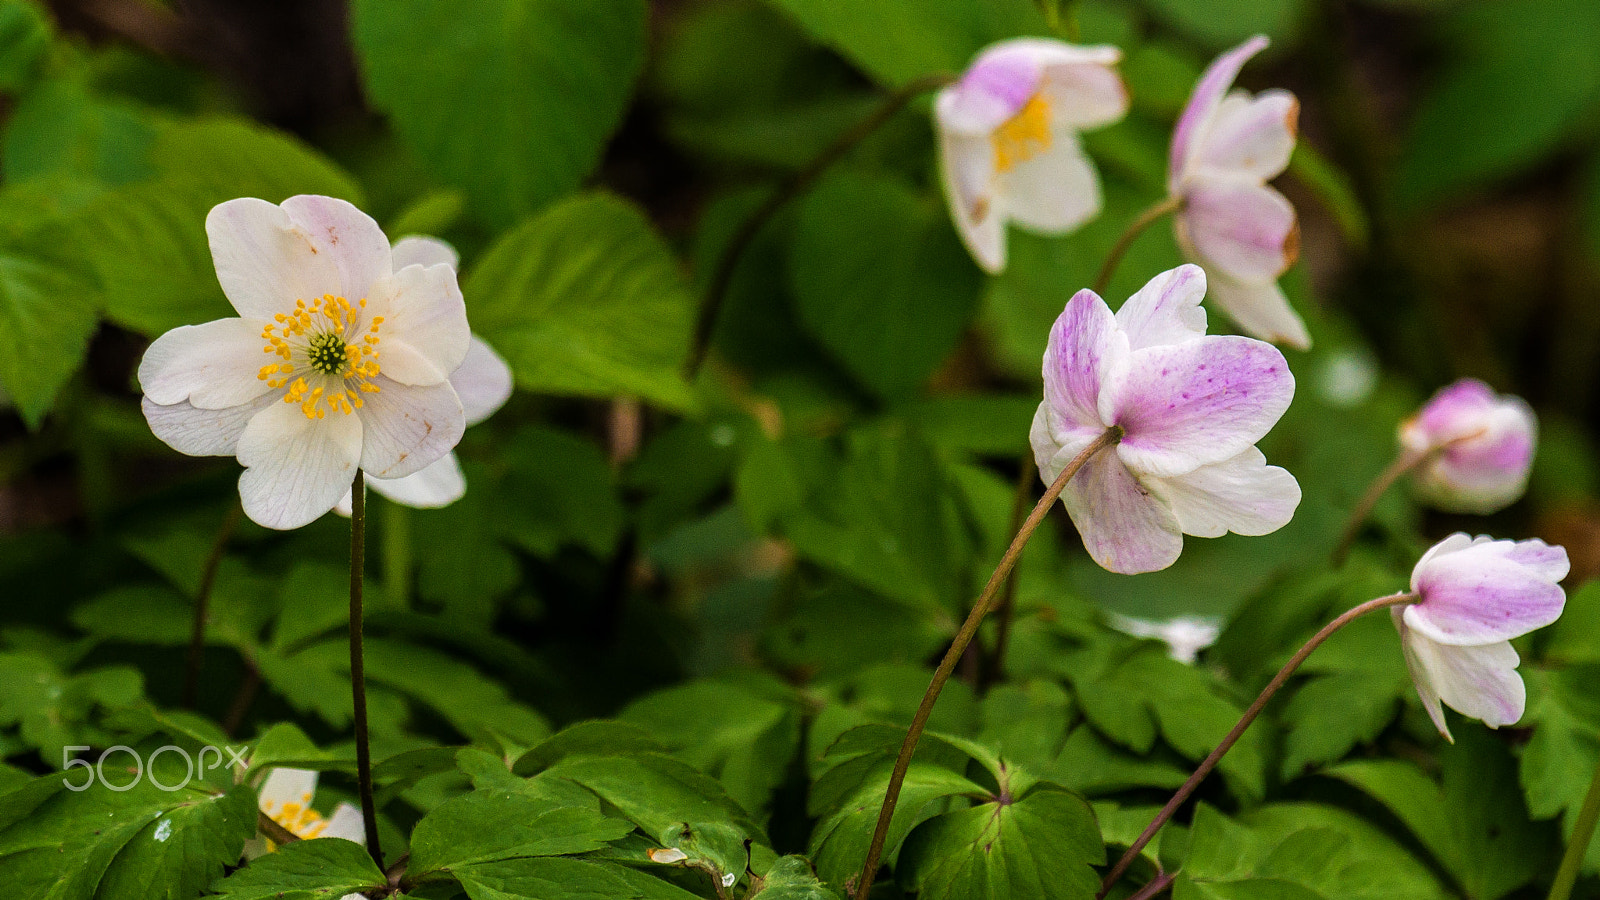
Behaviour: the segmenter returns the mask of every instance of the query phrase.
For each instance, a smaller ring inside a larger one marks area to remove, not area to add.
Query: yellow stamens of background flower
[[[1043,92],[1038,92],[1029,100],[1020,111],[995,130],[991,138],[995,155],[996,171],[1004,172],[1050,148],[1052,142],[1050,104]]]
[[[303,839],[308,840],[318,837],[327,826],[327,822],[320,813],[310,807],[311,794],[304,794],[301,802],[288,801],[282,804],[280,809],[277,803],[270,801],[263,801],[263,811],[274,821],[290,832]]]

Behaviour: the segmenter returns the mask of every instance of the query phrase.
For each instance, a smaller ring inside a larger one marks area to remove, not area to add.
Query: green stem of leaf
[[[1416,596],[1410,593],[1399,593],[1368,601],[1345,612],[1320,630],[1283,666],[1217,747],[1211,752],[1162,809],[1104,878],[1095,900],[1101,900],[1160,829],[1191,795],[1260,714],[1267,704],[1315,649],[1344,626],[1367,613],[1386,608],[1416,602]]]
[[[1123,436],[1122,428],[1114,425],[1071,460],[1046,491],[1015,535],[939,665],[912,721],[889,780],[875,830],[854,896],[858,900],[866,900],[870,892],[883,851],[895,807],[915,750],[940,692],[975,636],[984,618],[992,607],[1002,585],[1016,564],[1028,541],[1067,484],[1091,457],[1100,451],[1117,443]]]
[[[220,528],[204,565],[196,596],[190,643],[188,649],[181,698],[182,708],[193,709],[196,701],[200,671],[202,667],[206,626],[209,614],[209,601],[226,547],[238,525],[243,513],[242,506],[236,502],[230,509]]]
[[[383,518],[383,573],[385,589],[391,602],[401,609],[409,608],[414,574],[410,509],[399,503],[386,500],[379,503]]]
[[[1167,197],[1156,203],[1141,213],[1128,225],[1108,254],[1096,278],[1093,289],[1095,293],[1103,296],[1119,264],[1134,240],[1150,226],[1163,217],[1178,210],[1183,203],[1179,197]]]
[[[367,849],[381,870],[383,863],[378,832],[373,790],[364,671],[363,628],[364,554],[366,509],[365,498],[366,488],[363,471],[358,468],[355,473],[351,490],[352,499],[349,634],[354,721],[356,743],[358,784]]]
[[[1600,820],[1600,765],[1597,765],[1575,825],[1570,841],[1566,849],[1547,900],[1568,900],[1576,881]]]
[[[725,248],[712,275],[705,300],[701,306],[684,372],[687,380],[693,380],[705,360],[720,311],[740,259],[768,221],[787,204],[801,195],[830,168],[918,96],[951,83],[956,76],[940,73],[913,79],[887,96],[878,108],[823,150],[769,197],[741,226]]]

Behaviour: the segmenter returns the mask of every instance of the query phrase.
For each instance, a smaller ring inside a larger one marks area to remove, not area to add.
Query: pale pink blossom
[[[454,270],[444,265],[395,267],[389,242],[374,220],[343,200],[299,195],[277,205],[248,197],[214,207],[205,222],[219,282],[240,317],[174,329],[154,341],[139,366],[144,412],[153,432],[176,450],[192,455],[234,455],[246,467],[238,482],[244,511],[266,527],[285,529],[307,524],[332,508],[348,488],[357,467],[378,477],[396,478],[418,472],[457,444],[465,424],[461,401],[448,379],[467,356],[470,334]]]
[[[1414,604],[1391,609],[1411,677],[1428,714],[1442,735],[1452,740],[1440,702],[1493,728],[1516,723],[1525,711],[1525,686],[1515,669],[1520,660],[1509,640],[1554,622],[1562,613],[1566,597],[1559,583],[1570,572],[1566,550],[1537,540],[1513,541],[1456,533],[1435,545],[1419,560],[1412,574],[1411,589],[1418,599]]]
[[[1298,228],[1295,211],[1286,198],[1265,183],[1286,169],[1295,144],[1298,104],[1291,92],[1275,89],[1252,96],[1246,91],[1228,91],[1244,63],[1269,44],[1261,35],[1218,57],[1205,71],[1177,123],[1170,150],[1169,192],[1182,203],[1174,219],[1177,240],[1187,257],[1203,266],[1209,276],[1212,299],[1250,335],[1306,350],[1311,345],[1308,332],[1276,281],[1294,261],[1298,251]]]
[[[1277,422],[1293,398],[1294,380],[1281,353],[1269,344],[1239,336],[1206,336],[1205,273],[1194,265],[1186,265],[1155,277],[1114,314],[1091,290],[1074,295],[1053,327],[1043,365],[1044,397],[1033,423],[1031,441],[1042,478],[1052,483],[1069,461],[1114,425],[1125,431],[1118,444],[1094,455],[1062,491],[1062,499],[1092,558],[1107,570],[1128,574],[1163,569],[1179,558],[1184,534],[1214,538],[1230,531],[1247,535],[1267,534],[1287,524],[1302,497],[1297,481],[1283,468],[1270,466],[1254,445]]]
[[[1080,146],[1078,131],[1114,123],[1126,114],[1129,99],[1114,66],[1120,61],[1121,51],[1111,46],[1077,46],[1046,38],[1020,38],[997,43],[982,51],[958,82],[940,91],[935,103],[942,174],[955,225],[969,251],[986,271],[997,274],[1006,264],[1005,226],[1012,221],[1029,230],[1053,234],[1071,231],[1098,214],[1103,202],[1097,173]]]
[[[1462,379],[1438,391],[1420,411],[1400,425],[1399,440],[1406,453],[1427,456],[1413,474],[1418,494],[1431,505],[1447,511],[1486,514],[1494,513],[1518,499],[1524,493],[1532,464],[1537,437],[1537,420],[1530,406],[1519,397],[1496,394],[1488,385],[1474,379]]]

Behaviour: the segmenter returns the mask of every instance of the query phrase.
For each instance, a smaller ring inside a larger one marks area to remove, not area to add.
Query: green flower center
[[[311,338],[307,347],[307,355],[310,366],[318,372],[332,376],[343,376],[348,368],[346,343],[341,336],[332,332],[324,332]]]

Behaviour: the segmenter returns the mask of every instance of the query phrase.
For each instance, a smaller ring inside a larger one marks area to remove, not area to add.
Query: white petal
[[[379,279],[390,274],[393,267],[389,242],[376,221],[347,201],[319,195],[300,195],[286,199],[281,206],[292,222],[307,234],[318,254],[332,259],[340,274],[337,286],[329,291],[354,303],[368,296],[371,286]]]
[[[309,806],[319,781],[317,771],[285,767],[272,768],[261,784],[258,793],[260,811],[271,817],[276,816],[287,802],[297,804],[303,808]]]
[[[1198,266],[1187,264],[1155,276],[1116,312],[1117,322],[1127,336],[1131,350],[1180,342],[1205,335],[1207,326],[1206,312],[1201,304],[1206,291],[1205,272]]]
[[[981,267],[992,275],[1004,270],[1006,260],[1004,221],[995,199],[995,168],[993,148],[988,136],[966,137],[941,129],[940,138],[941,174],[954,223],[964,244]]]
[[[1275,280],[1256,283],[1241,282],[1214,271],[1209,273],[1209,297],[1246,332],[1257,338],[1301,350],[1308,350],[1312,343],[1303,320],[1293,309]]]
[[[378,348],[383,375],[403,384],[420,385],[436,384],[444,380],[460,366],[466,355],[471,336],[464,305],[454,270],[443,264],[427,267],[409,266],[373,285],[369,314],[383,317]]]
[[[1202,537],[1218,537],[1228,532],[1252,536],[1270,534],[1288,523],[1301,499],[1301,489],[1292,474],[1282,468],[1268,465],[1258,449],[1252,447],[1229,460],[1201,467],[1186,475],[1165,479],[1150,479],[1148,485],[1169,503],[1184,533]]]
[[[1216,171],[1248,176],[1260,182],[1275,177],[1287,167],[1296,139],[1298,103],[1293,94],[1276,88],[1252,97],[1241,91],[1230,94],[1219,106],[1191,163],[1190,175],[1205,171]]]
[[[347,802],[340,802],[327,820],[327,824],[318,837],[340,838],[365,845],[365,833],[364,820],[359,808]]]
[[[1101,189],[1097,173],[1079,145],[1075,135],[1064,133],[1054,137],[1050,147],[1030,158],[1021,161],[997,177],[997,189],[1004,216],[1031,230],[1048,233],[1063,233],[1076,228],[1096,216],[1102,207]]]
[[[1206,269],[1245,283],[1273,281],[1288,269],[1298,254],[1298,227],[1294,207],[1275,189],[1245,180],[1195,177],[1184,183],[1184,205],[1175,218],[1175,227],[1185,235],[1186,242]]]
[[[1106,63],[1075,63],[1053,64],[1046,67],[1041,89],[1050,103],[1050,112],[1054,122],[1077,129],[1088,129],[1115,123],[1126,115],[1129,105],[1128,93],[1120,77],[1112,66],[1117,60]]]
[[[392,479],[369,477],[367,482],[373,491],[396,503],[413,508],[427,509],[447,506],[464,496],[466,484],[456,453],[450,452],[425,468],[408,476]]]
[[[152,401],[163,406],[186,401],[200,409],[222,409],[251,401],[270,390],[266,381],[258,378],[263,364],[282,362],[278,356],[262,353],[266,343],[261,334],[267,323],[253,319],[229,318],[170,330],[153,342],[140,362],[138,376],[143,393]]]
[[[507,363],[486,342],[474,335],[471,339],[466,357],[449,379],[461,402],[468,427],[483,421],[501,408],[513,393],[512,373]]]
[[[1513,724],[1520,720],[1525,710],[1526,695],[1524,682],[1515,670],[1519,662],[1518,654],[1508,641],[1479,646],[1457,646],[1438,644],[1413,629],[1407,635],[1409,646],[1420,668],[1426,672],[1431,686],[1442,702],[1466,716],[1482,720],[1490,729]]]
[[[998,42],[984,51],[984,56],[995,54],[1015,54],[1029,60],[1039,67],[1084,65],[1106,67],[1118,64],[1123,54],[1118,47],[1111,45],[1076,45],[1049,38],[1031,37],[1021,37]]]
[[[1181,529],[1172,511],[1136,479],[1113,450],[1108,449],[1093,456],[1063,490],[1062,499],[1088,551],[1097,564],[1110,571],[1123,574],[1134,574],[1165,569],[1178,559],[1182,548]]]
[[[402,238],[394,244],[392,249],[393,269],[397,271],[411,265],[421,265],[425,267],[442,264],[459,271],[459,255],[449,243],[436,238],[424,236],[408,236]]]
[[[251,402],[221,409],[198,409],[187,402],[168,405],[159,405],[146,398],[141,402],[141,408],[152,431],[156,437],[177,451],[192,456],[235,456],[240,436],[252,418],[277,400],[276,396],[266,395]]]
[[[310,300],[340,289],[338,262],[316,250],[309,234],[294,225],[287,213],[276,205],[254,198],[241,198],[223,203],[211,209],[205,225],[219,281],[228,299],[243,318],[271,319],[274,314],[291,310],[298,299]]]
[[[238,442],[238,459],[246,468],[239,481],[244,512],[254,521],[268,528],[291,529],[306,525],[330,510],[350,485],[362,452],[362,421],[356,416],[329,412],[323,419],[307,419],[298,404],[274,403],[250,420]]]
[[[1439,694],[1433,683],[1430,671],[1425,667],[1414,646],[1416,638],[1405,625],[1401,607],[1390,607],[1391,619],[1400,635],[1402,651],[1408,672],[1422,704],[1436,728],[1447,741],[1454,742],[1453,737],[1448,728],[1441,704]]]
[[[447,383],[422,386],[401,385],[382,375],[373,381],[381,390],[362,394],[363,406],[355,412],[365,427],[360,453],[361,467],[376,478],[399,478],[419,471],[443,456],[459,442],[465,427],[462,408],[453,388]]]

